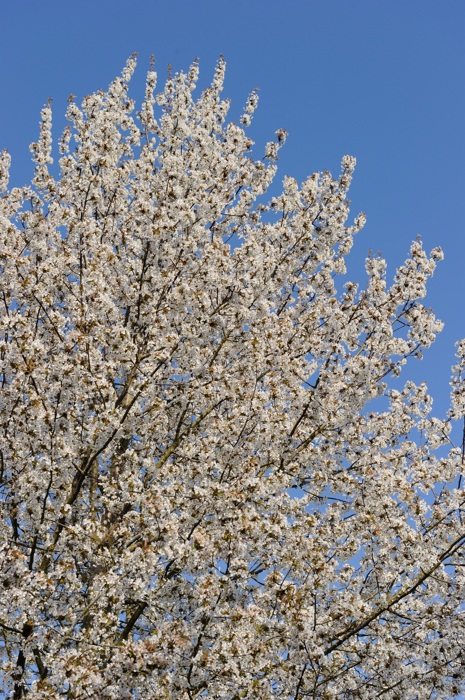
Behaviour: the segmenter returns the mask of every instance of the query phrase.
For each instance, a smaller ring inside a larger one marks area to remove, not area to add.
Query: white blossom
[[[463,420],[465,341],[461,341],[452,380],[452,408],[445,420],[433,416],[427,385],[389,380],[432,343],[443,325],[421,301],[442,251],[425,252],[418,239],[389,287],[382,257],[366,258],[367,284],[342,279],[354,236],[364,225],[364,213],[350,223],[347,194],[356,162],[352,156],[343,157],[341,175],[314,173],[303,184],[285,176],[282,194],[267,195],[287,132],[280,129],[257,158],[246,130],[258,103],[252,91],[239,124],[226,122],[230,102],[221,98],[226,63],[220,58],[211,86],[195,98],[199,65],[170,77],[161,93],[155,96],[156,72],[151,64],[140,113],[127,93],[136,58],[132,56],[107,91],[89,95],[79,107],[71,96],[57,167],[53,165],[50,102],[43,109],[38,141],[31,148],[37,166],[32,186],[8,190],[9,155],[0,156],[0,364],[0,592],[1,683],[5,697],[44,700],[54,698],[248,699],[452,698],[464,690],[464,596],[463,451],[452,444],[451,420]]]

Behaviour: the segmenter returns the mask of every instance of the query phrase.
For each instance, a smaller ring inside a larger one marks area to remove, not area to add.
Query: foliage
[[[52,176],[51,106],[43,108],[39,141],[31,147],[37,170],[31,187],[7,189],[9,157],[4,151],[0,165],[1,367],[0,631],[4,692],[13,698],[204,698],[236,700],[243,698],[451,698],[464,686],[464,539],[461,449],[448,449],[451,421],[463,417],[465,344],[460,345],[453,377],[452,409],[445,421],[433,417],[426,386],[391,381],[408,359],[431,344],[442,325],[421,302],[441,251],[425,254],[418,239],[389,287],[382,258],[368,257],[366,290],[341,279],[354,235],[365,222],[362,214],[349,227],[347,193],[356,160],[346,155],[338,180],[327,172],[310,176],[301,186],[286,176],[282,195],[266,199],[285,132],[280,130],[260,161],[253,158],[247,132],[258,98],[252,93],[239,124],[226,122],[229,102],[221,99],[225,62],[219,61],[212,85],[194,100],[198,66],[169,78],[163,92],[154,98],[155,72],[148,72],[145,98],[137,118],[126,88],[136,63],[133,57],[107,91],[86,97],[80,109],[71,97],[67,115],[71,125],[60,138],[60,177]]]

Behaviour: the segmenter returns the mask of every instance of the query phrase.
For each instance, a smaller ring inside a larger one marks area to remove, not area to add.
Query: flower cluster
[[[441,251],[426,254],[418,240],[388,287],[384,259],[368,257],[366,289],[342,278],[354,236],[364,224],[363,213],[350,225],[347,194],[356,160],[345,155],[340,176],[317,172],[301,184],[286,176],[281,196],[266,198],[286,132],[281,129],[256,160],[246,131],[258,102],[254,91],[238,124],[226,122],[230,102],[221,98],[225,65],[220,59],[211,86],[195,99],[198,65],[171,77],[157,96],[155,70],[149,70],[143,104],[136,117],[127,86],[136,64],[133,56],[107,91],[86,97],[80,107],[70,97],[69,126],[60,141],[59,172],[52,169],[51,105],[44,107],[38,142],[31,147],[37,170],[32,186],[7,190],[9,155],[0,156],[0,374],[0,631],[3,691],[16,699],[86,698],[225,699],[451,698],[464,688],[464,496],[456,477],[462,467],[460,450],[450,448],[450,420],[463,417],[463,342],[453,380],[452,413],[445,421],[432,416],[427,386],[388,381],[434,340],[442,325],[421,302]]]

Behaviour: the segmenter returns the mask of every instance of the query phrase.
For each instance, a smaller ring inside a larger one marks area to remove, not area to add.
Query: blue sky
[[[37,138],[39,111],[49,96],[53,98],[55,137],[65,124],[66,99],[71,92],[79,97],[107,86],[133,51],[140,53],[133,94],[140,94],[150,54],[154,54],[161,84],[169,62],[175,71],[186,68],[196,56],[200,59],[201,85],[209,83],[217,57],[222,53],[228,63],[225,94],[233,99],[232,113],[237,115],[251,89],[259,87],[260,103],[252,131],[260,157],[264,143],[281,127],[289,131],[288,141],[281,153],[279,178],[288,173],[301,181],[314,170],[339,171],[340,158],[347,153],[357,156],[358,163],[351,194],[354,215],[364,209],[369,220],[352,253],[349,276],[363,282],[363,260],[369,249],[384,253],[391,271],[405,259],[411,241],[420,233],[428,250],[439,244],[447,255],[432,281],[427,302],[447,324],[436,344],[412,370],[415,381],[428,380],[438,413],[447,409],[449,376],[455,341],[465,335],[465,271],[464,203],[465,121],[465,3],[461,0],[292,0],[134,0],[123,2],[119,0],[28,0],[0,0],[1,57],[0,94],[0,149],[7,148],[13,156],[12,184],[25,184],[33,174],[28,145]]]

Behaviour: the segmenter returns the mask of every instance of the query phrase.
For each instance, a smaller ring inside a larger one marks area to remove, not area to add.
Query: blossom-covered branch
[[[155,70],[149,70],[143,103],[137,114],[127,86],[136,65],[134,56],[106,91],[86,97],[80,107],[70,98],[67,127],[54,153],[51,102],[43,108],[38,140],[31,148],[37,171],[30,187],[8,189],[9,154],[0,155],[0,521],[0,633],[3,693],[12,698],[262,699],[452,698],[464,690],[464,497],[462,486],[463,449],[452,445],[451,424],[464,417],[464,343],[453,371],[451,411],[443,420],[433,416],[426,385],[391,379],[433,342],[443,325],[423,303],[427,283],[443,253],[437,248],[427,255],[418,239],[389,287],[384,259],[367,257],[365,286],[347,280],[346,258],[365,218],[362,213],[350,224],[348,193],[356,159],[344,156],[340,175],[314,173],[302,185],[285,176],[281,195],[268,195],[286,133],[281,129],[256,157],[248,130],[259,98],[252,92],[238,123],[227,122],[229,102],[221,97],[226,64],[220,59],[211,86],[195,97],[199,66],[170,77],[157,96]]]

